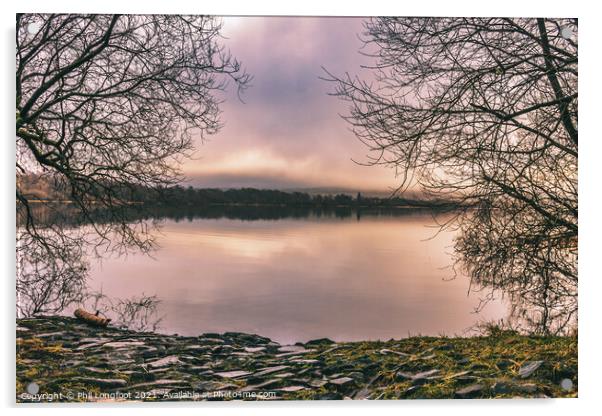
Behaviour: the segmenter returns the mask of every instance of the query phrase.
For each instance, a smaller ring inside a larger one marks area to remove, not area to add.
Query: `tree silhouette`
[[[557,331],[575,321],[577,308],[577,243],[578,229],[577,164],[578,151],[577,84],[577,19],[441,18],[375,18],[365,22],[364,53],[374,58],[375,64],[369,68],[372,79],[364,80],[349,75],[335,76],[327,72],[326,79],[335,83],[334,95],[349,103],[349,112],[345,117],[358,137],[369,149],[369,163],[394,166],[401,175],[400,193],[412,186],[443,199],[455,199],[466,207],[453,220],[441,226],[460,226],[461,232],[456,241],[457,260],[475,283],[472,287],[487,287],[493,290],[486,298],[501,289],[510,295],[516,316],[528,321],[537,332]]]
[[[76,286],[83,284],[79,250],[65,252],[65,247],[81,247],[85,241],[148,250],[151,242],[144,223],[128,224],[121,211],[131,200],[130,193],[140,186],[152,188],[174,184],[179,180],[179,162],[192,151],[193,138],[215,133],[219,128],[219,93],[230,80],[241,90],[248,86],[249,78],[240,65],[219,43],[220,22],[213,17],[164,15],[110,15],[18,14],[17,19],[16,48],[16,139],[17,209],[25,224],[18,230],[17,253],[21,283],[16,289],[31,288],[35,279],[37,286],[60,287],[61,276],[81,276]],[[37,227],[32,199],[22,191],[21,185],[32,174],[41,179],[52,182],[89,221],[90,226],[84,230],[67,232],[59,226]],[[102,208],[112,216],[112,221],[101,224],[94,224],[91,212]],[[46,308],[35,304],[30,311],[43,312]],[[29,264],[35,259],[48,264]]]

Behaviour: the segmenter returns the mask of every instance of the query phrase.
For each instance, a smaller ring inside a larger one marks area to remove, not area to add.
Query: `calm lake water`
[[[432,216],[426,212],[401,216],[362,216],[359,221],[353,216],[345,218],[317,217],[270,220],[204,219],[164,220],[158,240],[160,248],[150,257],[142,255],[106,259],[93,265],[90,286],[108,295],[123,298],[142,294],[156,295],[161,299],[160,314],[164,316],[159,332],[196,335],[206,332],[240,331],[260,334],[285,344],[328,336],[336,341],[399,338],[411,335],[460,334],[479,320],[500,319],[508,312],[502,301],[491,302],[479,315],[472,312],[479,301],[478,293],[468,294],[468,279],[461,276],[452,281],[451,259],[453,232],[444,232],[431,239],[436,233]]]

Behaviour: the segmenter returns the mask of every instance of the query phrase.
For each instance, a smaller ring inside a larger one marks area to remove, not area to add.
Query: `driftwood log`
[[[106,327],[111,320],[110,318],[105,318],[98,316],[99,312],[97,310],[96,314],[93,314],[84,310],[84,309],[79,308],[75,310],[74,314],[79,320],[84,322],[90,325],[100,327]]]

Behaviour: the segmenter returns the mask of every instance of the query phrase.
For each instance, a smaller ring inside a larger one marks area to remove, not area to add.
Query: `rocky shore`
[[[84,401],[271,400],[308,400],[371,399],[577,397],[577,338],[524,336],[509,332],[487,337],[456,338],[436,337],[413,337],[400,340],[338,343],[324,339],[284,346],[258,335],[230,332],[187,337],[136,332],[112,328],[94,328],[67,317],[17,319],[16,402]]]

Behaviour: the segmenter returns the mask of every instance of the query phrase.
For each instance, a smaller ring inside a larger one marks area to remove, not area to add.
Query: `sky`
[[[361,65],[370,63],[370,59],[359,53],[362,43],[358,37],[363,28],[361,18],[265,17],[223,17],[223,43],[253,77],[250,87],[239,101],[232,85],[221,106],[223,127],[218,133],[201,142],[197,141],[195,158],[184,164],[184,173],[193,186],[227,188],[248,187],[282,189],[317,188],[341,188],[360,191],[383,191],[394,188],[398,183],[392,168],[363,166],[355,162],[366,162],[367,148],[356,138],[340,115],[347,113],[348,104],[327,94],[333,91],[335,85],[318,78],[326,75],[321,67],[336,75],[348,73],[368,76],[367,70],[362,70]]]

